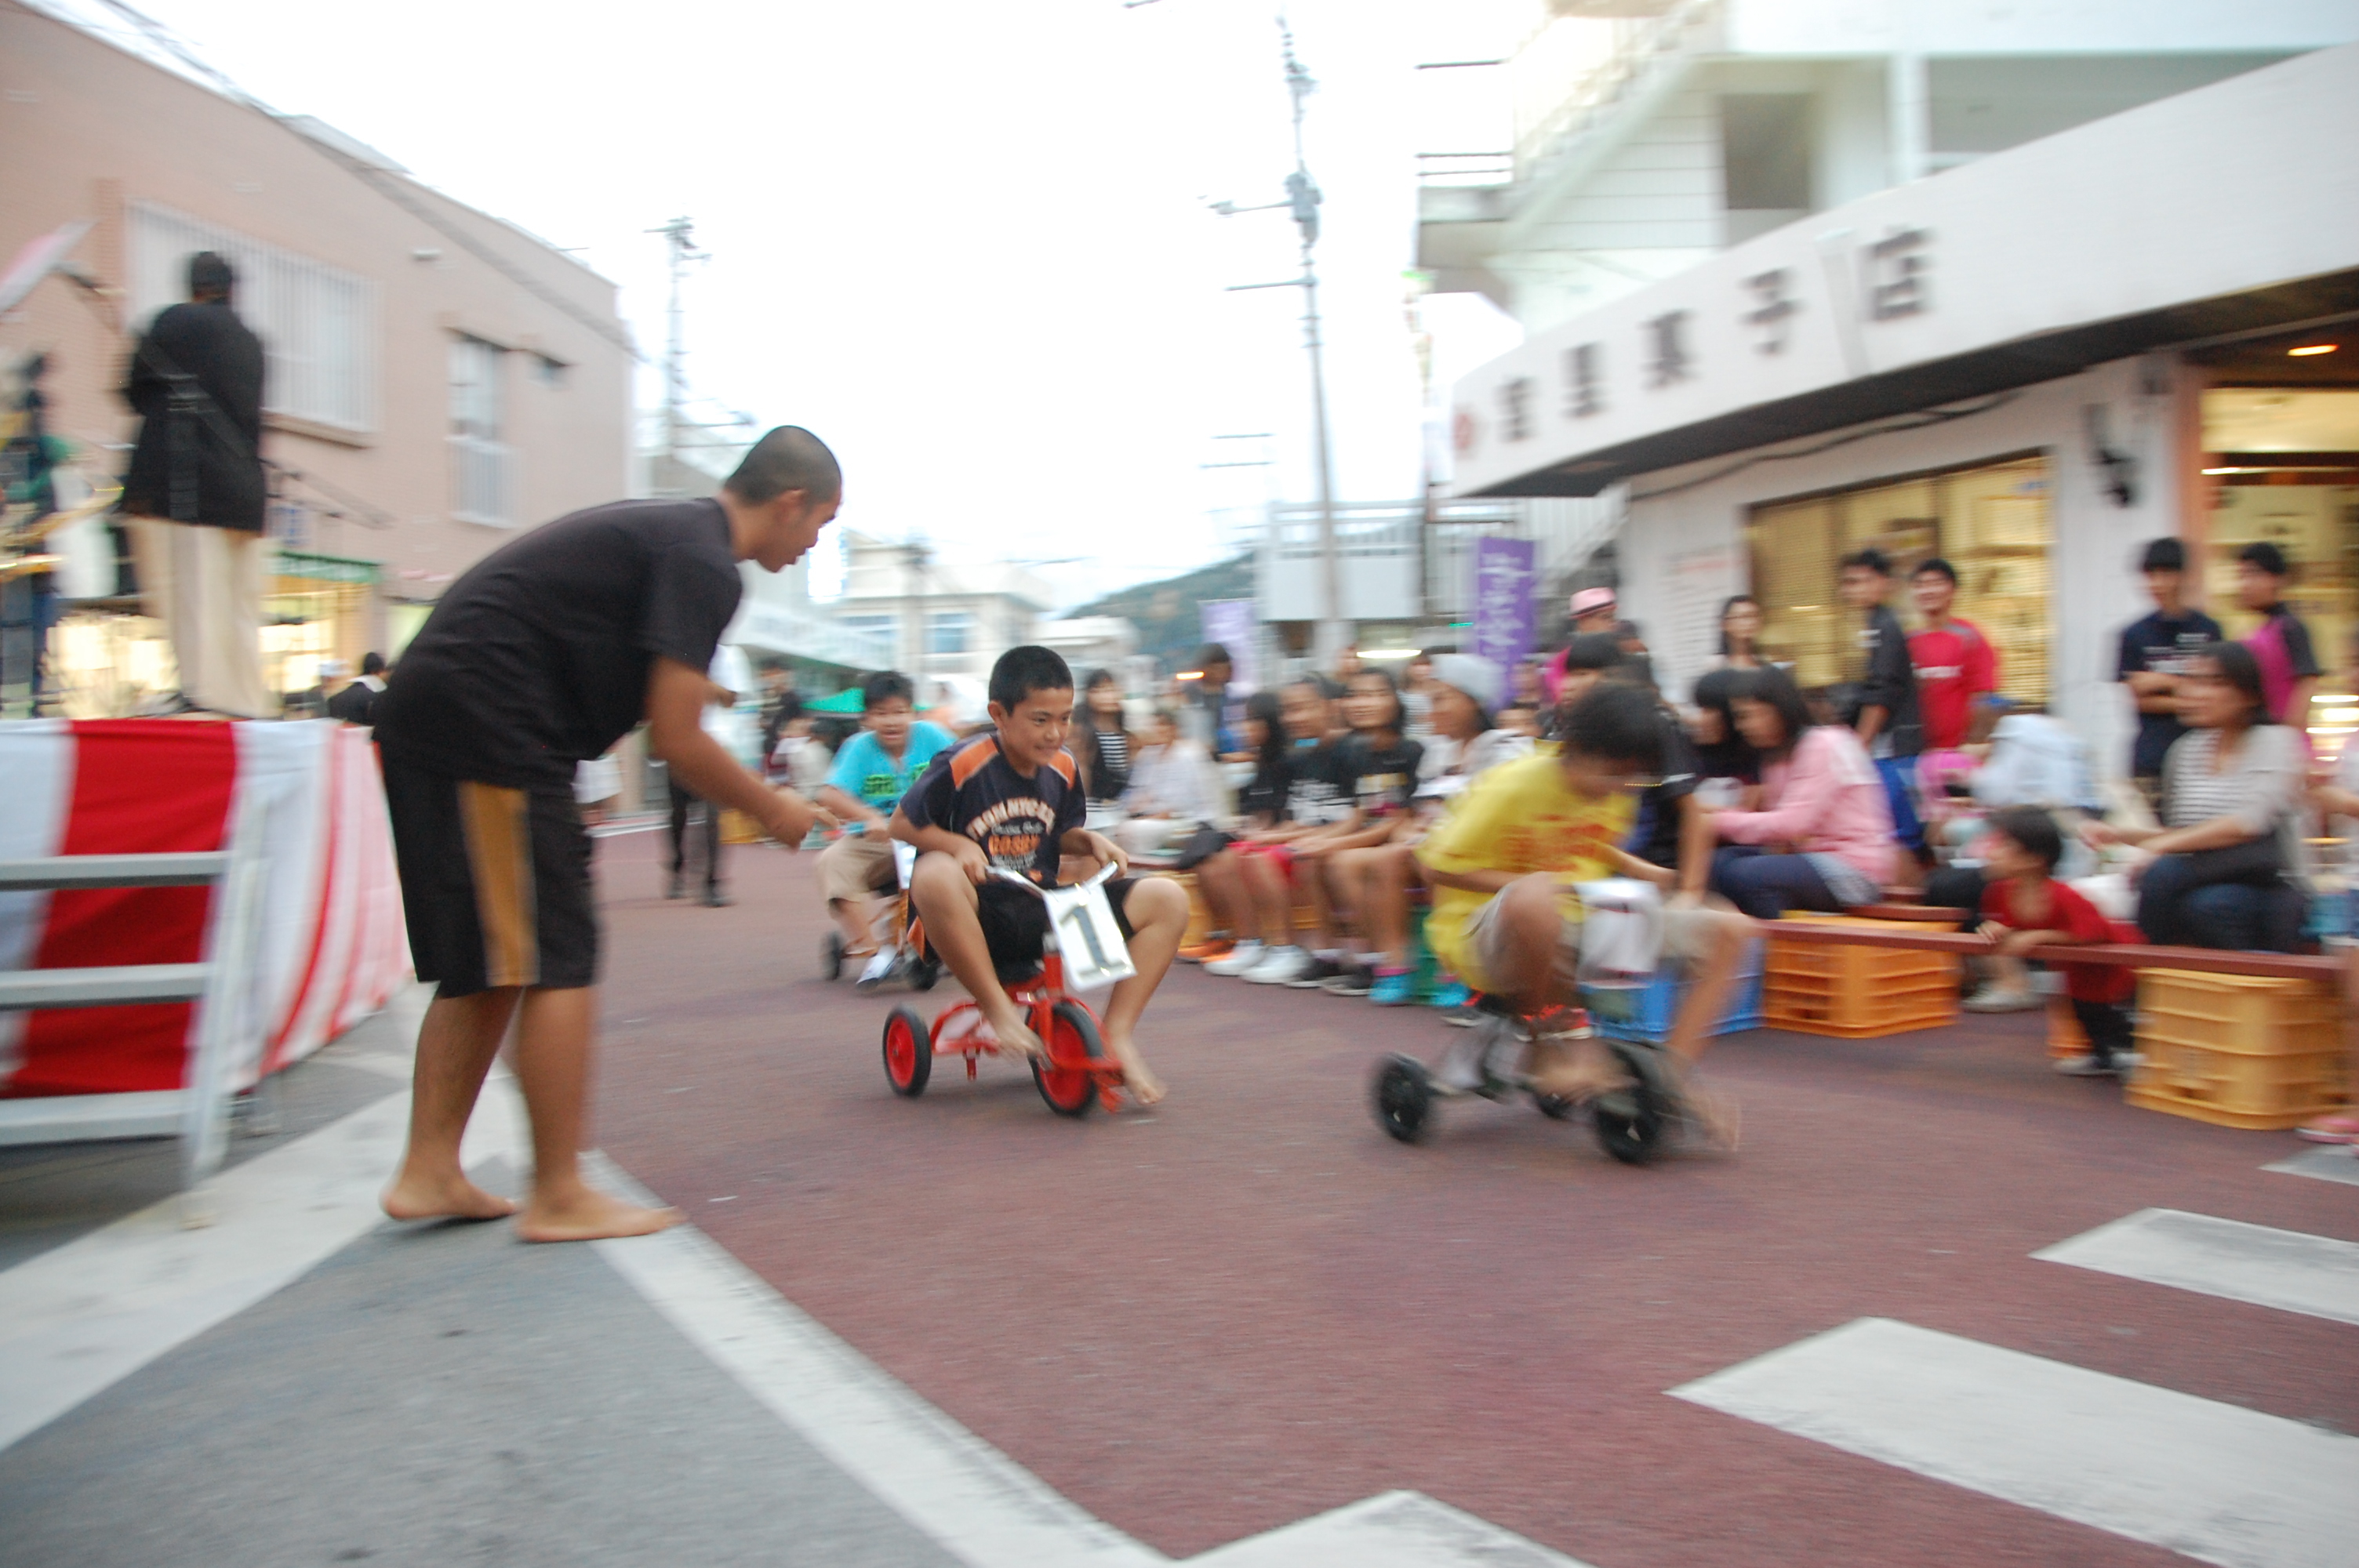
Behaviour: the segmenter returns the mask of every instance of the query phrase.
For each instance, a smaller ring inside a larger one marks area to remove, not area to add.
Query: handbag
[[[2273,831],[2238,844],[2184,853],[2178,857],[2186,864],[2191,879],[2190,887],[2228,884],[2261,887],[2276,884],[2287,870],[2277,834]]]
[[[1173,861],[1176,870],[1190,871],[1212,857],[1233,841],[1229,834],[1209,826],[1199,826],[1181,846]]]

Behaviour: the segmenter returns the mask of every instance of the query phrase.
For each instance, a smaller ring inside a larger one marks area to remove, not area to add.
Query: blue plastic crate
[[[1688,989],[1688,978],[1678,965],[1666,963],[1644,990],[1624,995],[1636,1000],[1610,1010],[1592,1005],[1592,1017],[1601,1033],[1612,1038],[1659,1044],[1667,1038],[1678,1009]],[[1763,1014],[1765,943],[1756,939],[1749,946],[1729,1009],[1711,1033],[1721,1035],[1761,1027]]]

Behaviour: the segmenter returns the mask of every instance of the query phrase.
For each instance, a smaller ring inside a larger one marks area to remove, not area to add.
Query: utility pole
[[[1313,253],[1320,231],[1319,209],[1323,198],[1307,167],[1303,136],[1306,101],[1318,85],[1296,56],[1290,27],[1282,11],[1277,17],[1287,85],[1292,101],[1292,121],[1296,165],[1286,179],[1286,207],[1299,228],[1301,270],[1299,277],[1275,283],[1231,286],[1230,292],[1268,287],[1301,287],[1305,302],[1303,323],[1311,376],[1315,479],[1319,506],[1322,611],[1313,638],[1313,661],[1325,667],[1351,639],[1344,617],[1334,518],[1332,463],[1323,368],[1323,349]],[[1223,202],[1213,205],[1223,216],[1253,210]]]
[[[684,339],[682,286],[689,263],[708,259],[708,255],[693,247],[690,219],[683,216],[648,232],[666,236],[669,249],[669,294],[668,318],[668,346],[664,364],[664,452],[676,472],[680,465],[681,434],[684,423],[681,392],[684,385]]]

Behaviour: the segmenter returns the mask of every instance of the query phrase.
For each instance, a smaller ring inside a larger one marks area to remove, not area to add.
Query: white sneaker
[[[1288,945],[1272,948],[1255,968],[1245,973],[1244,978],[1251,983],[1277,984],[1291,982],[1309,971],[1315,960],[1307,950],[1296,946]]]
[[[2045,999],[2028,990],[2017,990],[1995,985],[1986,985],[1962,1002],[1964,1011],[1979,1013],[1998,1013],[2027,1011],[2045,1007]]]
[[[1218,959],[1208,961],[1202,967],[1207,974],[1227,977],[1242,976],[1257,965],[1267,956],[1268,949],[1260,942],[1248,940],[1237,943],[1230,954]]]

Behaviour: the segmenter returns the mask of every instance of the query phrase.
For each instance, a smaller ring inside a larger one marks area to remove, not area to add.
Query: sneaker
[[[1202,963],[1228,957],[1237,945],[1226,937],[1212,937],[1201,942],[1179,948],[1177,956],[1180,961],[1190,963]]]
[[[1348,959],[1343,962],[1341,973],[1321,982],[1321,989],[1332,995],[1355,998],[1369,996],[1375,984],[1375,978],[1371,970]]]
[[[1466,1007],[1471,1001],[1472,994],[1468,988],[1459,981],[1452,979],[1438,984],[1429,1000],[1429,1005],[1444,1012]]]
[[[1408,1005],[1414,1001],[1414,974],[1408,970],[1393,970],[1375,975],[1366,994],[1369,1000],[1375,1005],[1389,1007]]]
[[[1236,944],[1227,956],[1207,961],[1204,966],[1206,974],[1225,977],[1242,976],[1262,962],[1270,950],[1258,941],[1247,940]]]
[[[1314,954],[1306,954],[1310,959],[1309,967],[1283,982],[1295,989],[1322,989],[1327,982],[1344,977],[1349,971],[1345,961],[1320,958]]]
[[[2121,1068],[2116,1060],[2104,1060],[2089,1053],[2057,1059],[2052,1065],[2059,1074],[2077,1077],[2106,1077],[2118,1076]]]
[[[2045,1007],[2045,1000],[2029,990],[2018,990],[1993,985],[1986,985],[1962,1001],[1965,1011],[1980,1013],[2001,1013],[2033,1010]]]
[[[1251,983],[1266,984],[1294,984],[1318,963],[1308,951],[1299,946],[1288,945],[1272,949],[1251,969],[1243,975]]]
[[[1469,1000],[1440,1010],[1441,1021],[1450,1026],[1472,1030],[1481,1025],[1488,1016]]]
[[[2296,1129],[2297,1136],[2307,1141],[2324,1144],[2359,1145],[2359,1114],[2342,1112],[2320,1117]]]

